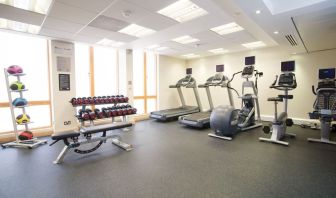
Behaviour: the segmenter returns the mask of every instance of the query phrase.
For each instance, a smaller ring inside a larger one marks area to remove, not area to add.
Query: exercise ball
[[[30,131],[24,131],[18,134],[20,135],[18,136],[19,140],[23,140],[21,141],[25,140],[29,140],[33,139],[33,133]]]
[[[21,82],[17,81],[14,82],[10,84],[10,89],[13,90],[19,90],[17,91],[25,89],[25,85]]]
[[[238,132],[237,131],[238,111],[231,106],[227,105],[223,106],[219,106],[214,109],[211,114],[210,119],[210,125],[211,129],[215,132],[216,135],[223,136],[229,136],[229,137],[234,135]]]
[[[27,100],[23,98],[17,98],[13,100],[12,105],[16,107],[20,106],[24,106],[28,104]]]
[[[17,124],[29,123],[30,121],[30,116],[26,114],[21,114],[17,116],[16,119]]]
[[[20,66],[16,65],[12,65],[7,68],[7,72],[10,74],[18,74],[23,72],[23,70]]]

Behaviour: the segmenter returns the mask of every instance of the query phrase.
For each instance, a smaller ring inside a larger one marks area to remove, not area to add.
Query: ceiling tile
[[[90,36],[95,37],[101,38],[106,38],[118,41],[125,42],[130,42],[137,39],[138,38],[134,37],[124,34],[118,32],[114,32],[97,28],[89,26],[87,26],[81,32],[80,31],[78,35],[90,37]]]
[[[73,39],[73,34],[69,32],[54,30],[55,29],[45,28],[45,27],[40,30],[39,35],[41,35],[53,38],[71,39]]]
[[[107,30],[116,32],[119,30],[120,30],[129,25],[130,24],[126,22],[121,20],[109,17],[102,15],[100,15],[88,25],[94,27]]]
[[[47,18],[44,23],[43,26],[44,27],[60,31],[62,31],[74,33],[78,32],[83,26],[82,24],[73,23],[58,19],[51,17],[47,17]]]
[[[70,6],[66,4],[55,2],[52,7],[48,16],[49,16],[67,21],[76,23],[81,24],[87,24],[97,16],[97,14],[96,13],[87,11],[76,7]]]
[[[126,21],[130,23],[136,23],[143,18],[149,15],[150,13],[151,12],[141,7],[135,5],[126,1],[119,1],[116,3],[104,12],[103,15],[110,17],[119,19],[123,21]],[[123,14],[124,11],[129,12],[129,16],[125,17]]]
[[[65,4],[79,8],[84,10],[93,12],[98,13],[102,11],[110,5],[110,4],[114,2],[113,0],[55,0],[56,2],[60,2]]]
[[[143,7],[151,11],[156,12],[169,5],[177,1],[177,0],[144,0],[141,1],[137,0],[125,0],[127,1],[141,7]]]
[[[148,15],[142,18],[136,23],[139,25],[153,29],[158,30],[162,30],[172,26],[178,24],[178,22],[156,13],[149,13]]]
[[[2,4],[0,4],[0,18],[3,18],[11,20],[40,26],[42,23],[45,17],[45,15],[29,11]]]
[[[117,41],[119,41],[127,43],[138,39],[137,37],[130,36],[122,33],[116,32],[112,32],[105,38],[111,39]]]

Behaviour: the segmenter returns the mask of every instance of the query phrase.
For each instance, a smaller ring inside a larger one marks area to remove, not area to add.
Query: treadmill
[[[210,117],[211,113],[214,108],[212,99],[210,91],[210,86],[216,87],[214,86],[219,86],[223,88],[227,88],[229,98],[230,106],[234,106],[231,89],[230,88],[230,84],[227,77],[223,75],[224,69],[224,65],[217,65],[216,68],[216,74],[213,76],[207,79],[205,83],[198,86],[200,88],[205,88],[207,95],[207,96],[209,103],[210,109],[206,111],[196,113],[179,117],[179,123],[185,125],[198,128],[210,127]]]
[[[196,80],[191,76],[192,72],[192,68],[187,68],[186,71],[186,76],[178,81],[175,85],[170,85],[169,88],[177,88],[182,105],[181,107],[177,108],[163,110],[151,112],[149,117],[160,121],[166,121],[176,119],[180,116],[199,112],[201,108],[201,105],[198,92],[197,89]],[[185,103],[184,97],[181,89],[182,87],[189,88],[193,88],[193,89],[197,104],[197,106],[187,106]]]

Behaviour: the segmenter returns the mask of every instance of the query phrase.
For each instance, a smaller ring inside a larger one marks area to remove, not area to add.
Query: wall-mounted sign
[[[69,91],[70,89],[70,74],[59,74],[59,91]]]
[[[69,57],[58,56],[56,57],[57,71],[60,72],[71,72],[71,58]]]

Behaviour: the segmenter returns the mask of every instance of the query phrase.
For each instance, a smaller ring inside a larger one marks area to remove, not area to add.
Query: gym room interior
[[[314,197],[336,197],[336,85],[335,81],[336,51],[336,0],[0,0],[0,130],[0,198],[56,198],[91,197],[110,198],[164,198],[208,198]]]

